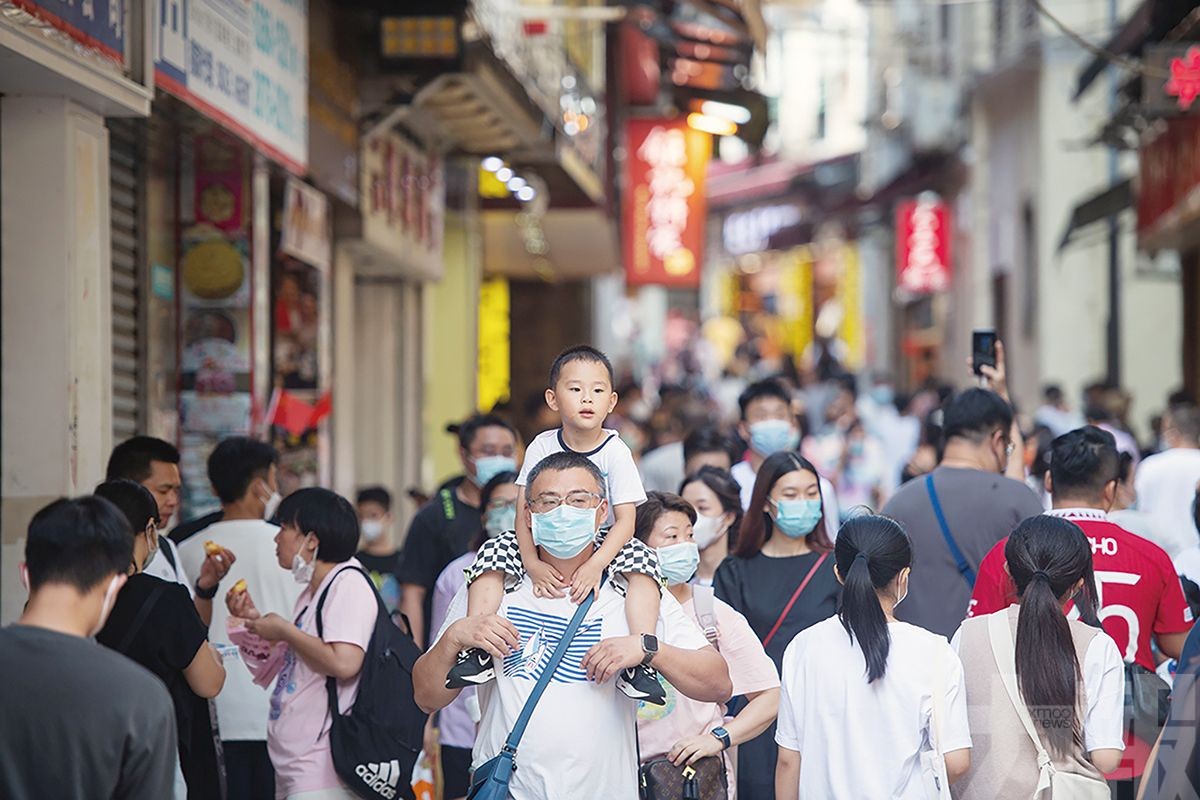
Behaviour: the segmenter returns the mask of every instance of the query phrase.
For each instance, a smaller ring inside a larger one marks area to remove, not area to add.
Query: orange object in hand
[[[241,579],[236,582],[232,588],[232,592],[239,594],[245,592],[247,589],[247,583],[245,579]]]
[[[211,555],[217,555],[221,553],[223,549],[222,547],[211,540],[205,542],[204,547],[206,554]]]

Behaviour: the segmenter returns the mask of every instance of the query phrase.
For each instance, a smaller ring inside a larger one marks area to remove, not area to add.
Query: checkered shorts
[[[505,573],[505,592],[513,592],[520,586],[525,574],[515,531],[509,531],[494,538],[490,538],[482,545],[473,564],[465,570],[467,584],[471,583],[482,574],[493,571]],[[608,571],[613,580],[614,587],[623,595],[627,584],[625,576],[633,573],[647,575],[653,579],[661,586],[663,582],[656,551],[636,538],[625,544],[608,567]],[[597,534],[594,545],[599,548],[608,532],[602,530]]]

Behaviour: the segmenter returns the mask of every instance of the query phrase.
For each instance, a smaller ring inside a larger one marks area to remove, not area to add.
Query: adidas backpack
[[[331,718],[330,745],[335,771],[348,788],[364,800],[415,800],[410,780],[422,743],[427,716],[415,703],[412,676],[413,667],[421,652],[411,637],[394,624],[369,575],[358,567],[344,567],[337,574],[353,571],[361,574],[371,587],[378,604],[375,628],[364,657],[356,701],[347,715],[339,712],[336,678],[328,677],[327,686]],[[323,636],[322,609],[335,575],[319,598],[316,612],[318,636]]]

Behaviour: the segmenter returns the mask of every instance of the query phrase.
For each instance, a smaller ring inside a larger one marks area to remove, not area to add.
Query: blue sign
[[[90,47],[123,64],[125,59],[126,0],[12,0],[18,7],[64,32],[83,45]]]

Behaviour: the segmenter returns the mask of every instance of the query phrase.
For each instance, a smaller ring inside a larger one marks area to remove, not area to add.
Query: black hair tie
[[[1036,570],[1032,573],[1031,580],[1041,579],[1050,584],[1051,580],[1050,575],[1046,571],[1038,569],[1040,570]]]
[[[861,551],[856,554],[854,561],[856,562],[860,560],[869,565],[869,559],[868,555],[864,552]]]

